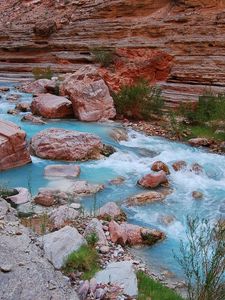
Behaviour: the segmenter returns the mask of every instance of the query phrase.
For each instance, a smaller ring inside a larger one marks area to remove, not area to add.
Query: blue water
[[[100,183],[105,185],[105,189],[96,195],[97,207],[109,201],[115,201],[121,203],[129,196],[144,191],[144,190],[136,185],[137,180],[144,174],[150,172],[150,165],[157,160],[162,160],[170,166],[171,175],[169,176],[170,186],[173,191],[164,202],[151,204],[140,207],[127,207],[123,205],[130,222],[144,226],[157,228],[165,232],[167,237],[164,241],[152,247],[140,249],[139,252],[150,264],[158,267],[167,268],[176,273],[180,272],[179,267],[173,257],[172,250],[178,252],[180,238],[185,239],[185,221],[187,215],[193,216],[197,215],[214,220],[225,217],[225,157],[217,155],[179,143],[173,142],[157,137],[149,137],[129,129],[129,141],[117,143],[110,136],[110,132],[116,127],[122,126],[114,122],[102,123],[86,123],[73,120],[56,120],[50,121],[45,125],[34,125],[20,121],[22,114],[15,116],[6,114],[9,108],[14,108],[15,104],[6,100],[6,95],[17,93],[22,97],[17,101],[32,101],[32,95],[19,93],[12,84],[6,84],[11,87],[11,91],[0,98],[0,119],[9,120],[18,124],[27,134],[28,140],[36,133],[46,128],[55,127],[92,133],[100,136],[103,142],[114,146],[118,151],[108,158],[96,161],[77,162],[81,167],[80,179],[84,179],[94,183]],[[0,172],[0,182],[12,187],[22,186],[31,188],[32,194],[36,194],[40,187],[53,186],[66,186],[67,182],[63,180],[50,180],[44,177],[43,172],[45,165],[55,164],[55,161],[41,159],[36,157],[32,157],[33,163],[16,169]],[[197,175],[189,171],[174,172],[171,166],[175,160],[184,160],[190,165],[197,162],[204,167],[204,174]],[[109,181],[118,176],[125,176],[125,182],[120,186],[110,185]],[[161,223],[160,219],[166,215],[175,216],[175,221],[168,226]],[[86,208],[92,210],[95,201],[92,196],[81,201]],[[204,200],[194,200],[191,192],[196,190],[203,192]],[[142,149],[153,151],[155,156],[144,156],[140,153]]]

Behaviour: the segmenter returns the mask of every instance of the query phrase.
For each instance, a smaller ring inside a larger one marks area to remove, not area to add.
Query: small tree
[[[188,300],[225,300],[225,228],[223,224],[219,223],[212,226],[208,220],[196,218],[194,219],[187,217],[187,242],[181,241],[180,250],[182,256],[176,256],[177,261],[181,266],[186,277],[188,289]]]

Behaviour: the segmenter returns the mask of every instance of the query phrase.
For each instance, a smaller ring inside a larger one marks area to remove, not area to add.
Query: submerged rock
[[[37,117],[32,114],[33,113],[29,113],[25,115],[21,118],[22,123],[23,122],[30,122],[34,124],[36,124],[43,125],[47,123],[41,119],[43,118],[40,117]]]
[[[65,227],[55,232],[47,234],[40,238],[40,240],[43,244],[43,248],[45,253],[45,255],[48,259],[53,264],[56,269],[60,269],[64,265],[65,261],[69,254],[70,254],[74,251],[78,250],[82,245],[86,244],[86,242],[84,238],[79,233],[75,228],[69,226],[65,226]]]
[[[15,108],[17,110],[23,112],[29,112],[31,109],[31,104],[28,102],[21,102],[17,104]]]
[[[193,191],[192,193],[192,197],[195,199],[203,199],[204,195],[202,192],[198,191]]]
[[[73,109],[75,117],[82,121],[97,121],[110,119],[114,118],[116,113],[112,97],[110,95],[108,87],[102,78],[98,74],[98,69],[93,66],[84,66],[77,71],[73,74],[67,77],[63,82],[61,86],[61,95],[68,95],[73,105]]]
[[[161,171],[154,174],[148,174],[141,178],[137,183],[146,188],[155,188],[161,185],[162,184],[168,183],[168,180],[165,172],[163,171]]]
[[[190,171],[196,173],[194,174],[199,175],[203,173],[203,167],[197,163],[195,163],[191,165],[191,167]]]
[[[138,293],[137,280],[135,272],[131,261],[124,261],[122,262],[115,262],[111,263],[107,266],[105,270],[98,272],[95,276],[95,278],[98,284],[103,283],[107,284],[110,283],[114,285],[117,285],[123,289],[123,293],[131,297],[135,297]]]
[[[44,175],[48,177],[78,177],[80,174],[80,166],[70,164],[72,165],[50,165],[45,167],[44,171]]]
[[[172,164],[172,166],[175,171],[179,171],[185,169],[186,169],[187,165],[188,164],[184,161],[180,160],[181,161],[177,161]]]
[[[112,138],[116,141],[118,142],[123,141],[127,141],[128,139],[128,134],[126,129],[124,128],[115,128],[109,133],[111,134],[109,134],[111,138]]]
[[[12,168],[21,166],[31,162],[31,160],[26,144],[26,133],[13,123],[12,122],[0,120],[0,171]]]
[[[49,119],[56,118],[67,118],[73,116],[73,112],[72,105],[71,101],[64,97],[61,97],[50,94],[46,93],[48,94],[42,94],[37,97],[32,101],[31,108],[33,114],[35,115],[39,115],[45,118],[51,118]]]
[[[95,135],[71,130],[67,130],[56,128],[51,128],[42,131],[32,137],[31,142],[31,152],[35,155],[41,158],[72,161],[94,159],[99,159],[101,156],[101,152],[103,148],[103,145],[99,137],[95,136]]]
[[[126,200],[126,203],[128,206],[143,205],[150,203],[152,203],[164,200],[166,196],[165,193],[162,193],[154,191],[148,191],[150,192],[145,192],[135,195],[131,197]]]

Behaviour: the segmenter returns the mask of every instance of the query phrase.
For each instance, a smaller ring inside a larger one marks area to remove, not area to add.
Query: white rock
[[[49,261],[51,261],[54,266],[56,269],[60,269],[63,265],[66,259],[70,253],[79,249],[82,245],[86,243],[85,239],[79,233],[76,229],[69,226],[65,226],[65,227],[55,232],[47,234],[40,238],[40,241],[44,240],[43,241],[43,246],[45,254]]]
[[[111,263],[107,266],[105,270],[98,272],[95,276],[97,283],[111,283],[119,286],[123,286],[124,290],[124,293],[132,297],[132,296],[136,296],[138,293],[137,280],[136,275],[134,271],[133,266],[131,261],[125,261],[121,262],[115,262]]]

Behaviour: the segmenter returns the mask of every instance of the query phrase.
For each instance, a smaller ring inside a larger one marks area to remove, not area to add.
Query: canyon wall
[[[197,95],[203,93],[207,86],[218,91],[223,91],[225,86],[225,0],[110,0],[35,0],[29,1],[7,0],[0,4],[0,77],[16,76],[27,77],[35,66],[46,66],[50,65],[55,72],[69,72],[77,70],[81,65],[91,63],[90,49],[94,47],[121,48],[145,48],[162,51],[173,57],[172,66],[167,80],[161,83],[165,97],[170,103],[182,100],[195,100]]]

